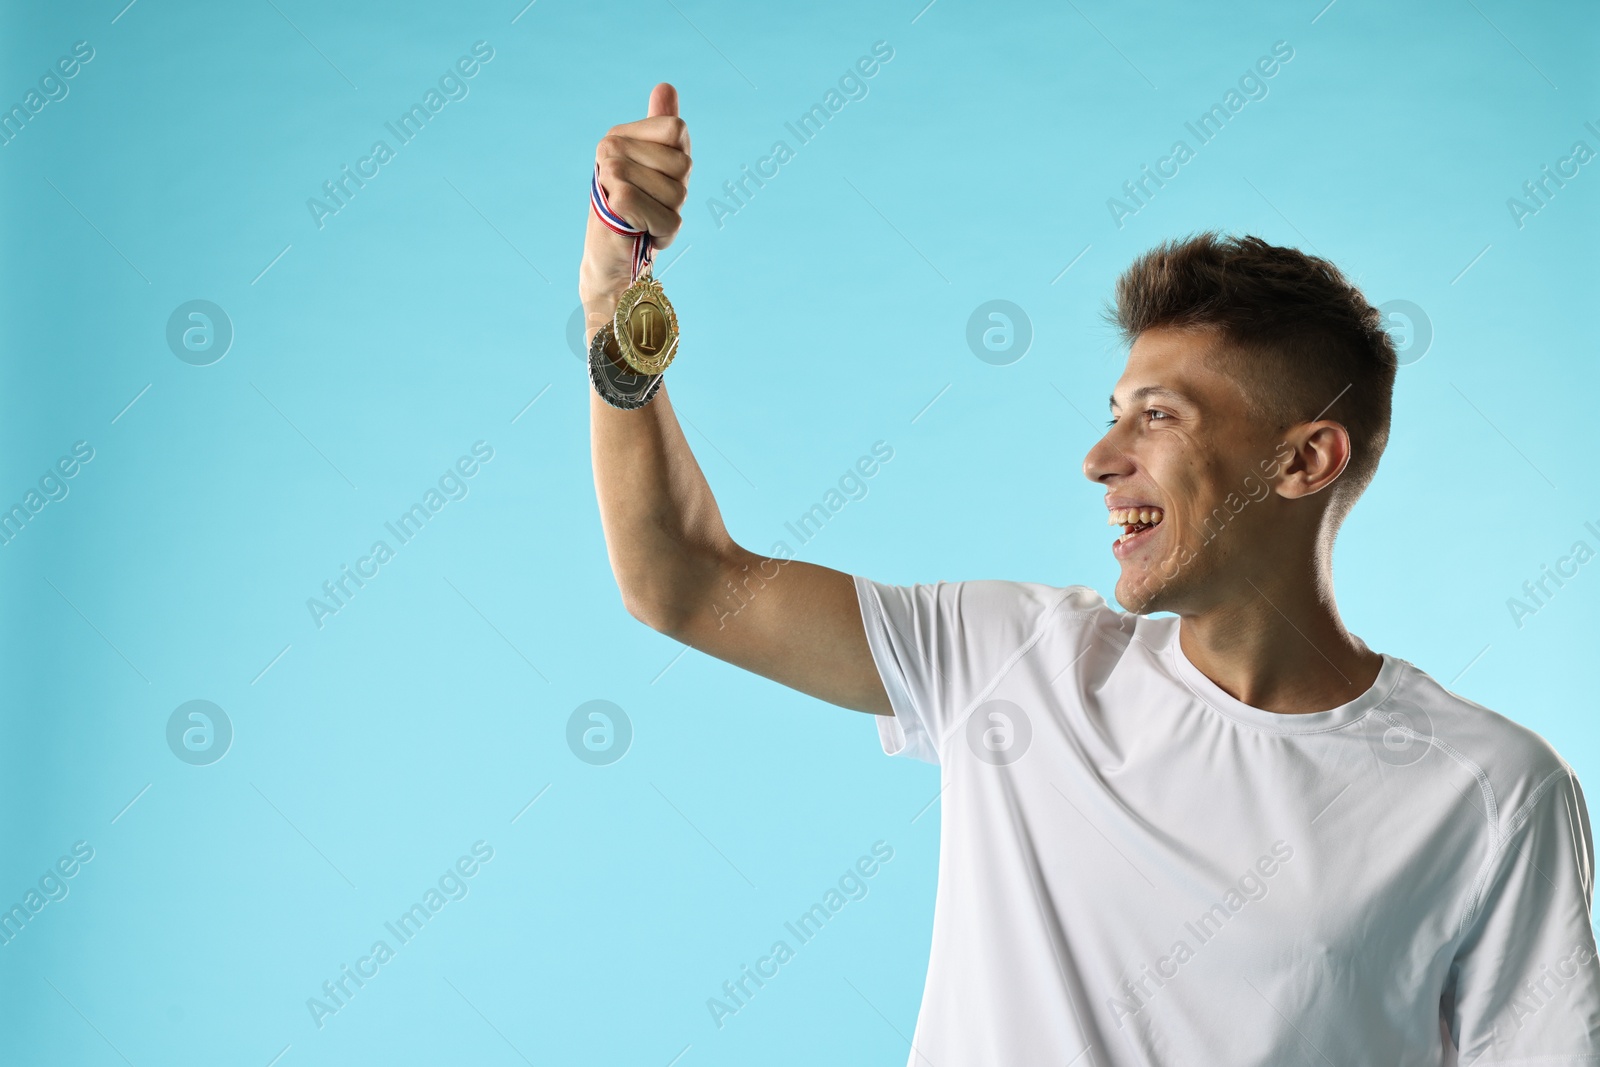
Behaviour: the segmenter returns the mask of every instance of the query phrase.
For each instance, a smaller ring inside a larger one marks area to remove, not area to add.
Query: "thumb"
[[[678,117],[678,96],[675,87],[669,83],[664,82],[656,85],[652,91],[646,117],[665,116]]]

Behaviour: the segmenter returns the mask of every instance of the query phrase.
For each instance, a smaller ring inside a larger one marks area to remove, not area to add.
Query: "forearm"
[[[660,382],[651,400],[635,410],[615,409],[597,395],[590,396],[591,460],[609,560],[627,611],[651,627],[711,655],[841,706],[887,715],[893,713],[868,645],[854,580],[850,574],[787,558],[772,559],[744,550],[730,539],[713,496],[677,421],[668,392]],[[635,249],[626,232],[646,230],[657,253],[670,245],[681,226],[691,162],[688,128],[678,115],[676,90],[666,82],[652,88],[647,118],[613,127],[596,147],[596,210],[590,211],[579,275],[579,293],[587,321],[586,344],[614,315],[619,297],[633,278]],[[599,208],[625,224],[614,230],[600,223]]]
[[[654,628],[673,634],[709,596],[733,551],[713,497],[673,413],[663,382],[650,402],[637,410],[619,410],[591,394],[591,451],[596,489],[610,562],[628,612]],[[597,146],[595,183],[607,200],[606,209],[632,229],[647,231],[656,252],[668,246],[679,228],[691,162],[687,127],[677,115],[676,91],[665,82],[653,88],[647,118],[612,128]],[[634,240],[601,222],[598,208],[588,213],[584,253],[579,270],[579,294],[586,316],[586,343],[613,317],[619,299],[634,277]]]
[[[712,493],[675,417],[664,381],[654,399],[640,410],[626,411],[613,408],[590,392],[591,452],[597,495],[610,563],[628,612],[656,629],[671,633],[698,607],[705,611],[726,563],[737,550],[729,538]]]

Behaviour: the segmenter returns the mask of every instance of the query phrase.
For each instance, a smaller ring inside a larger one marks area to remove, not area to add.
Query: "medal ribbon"
[[[597,161],[591,184],[591,203],[595,213],[607,228],[621,236],[634,239],[632,276],[635,280],[650,267],[653,257],[652,240],[647,230],[633,228],[609,206],[605,192],[599,182],[599,165]]]

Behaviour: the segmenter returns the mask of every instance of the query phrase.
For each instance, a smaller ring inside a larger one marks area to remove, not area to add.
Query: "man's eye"
[[[1157,419],[1169,419],[1174,417],[1169,414],[1151,407],[1149,411],[1142,411],[1142,414],[1146,414],[1153,423]],[[1106,427],[1117,426],[1117,419],[1111,418],[1106,420]]]

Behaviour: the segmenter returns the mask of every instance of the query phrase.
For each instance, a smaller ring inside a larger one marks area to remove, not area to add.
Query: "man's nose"
[[[1112,476],[1130,474],[1133,470],[1132,457],[1119,444],[1117,428],[1113,426],[1088,452],[1083,462],[1083,470],[1086,478],[1097,483],[1102,483]]]

